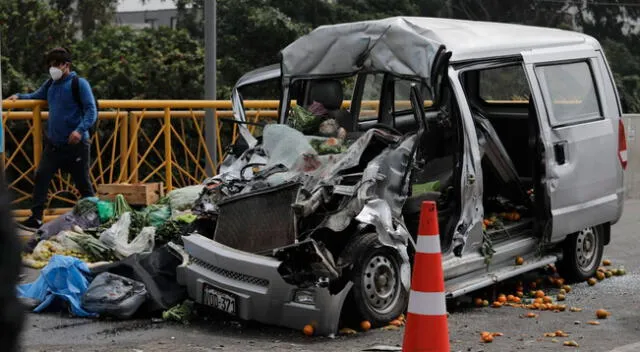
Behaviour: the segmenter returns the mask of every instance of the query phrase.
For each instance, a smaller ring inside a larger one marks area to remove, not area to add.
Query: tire
[[[569,235],[565,240],[563,246],[563,258],[559,266],[560,272],[564,278],[571,282],[577,282],[584,281],[594,276],[596,272],[603,255],[604,247],[604,228],[601,226],[595,226],[586,228],[576,233]]]
[[[402,314],[406,309],[408,302],[408,294],[402,285],[400,271],[402,260],[399,254],[392,248],[384,246],[378,241],[378,235],[374,233],[367,233],[358,237],[346,247],[353,261],[353,268],[351,272],[351,278],[353,286],[345,304],[346,310],[345,319],[352,323],[358,323],[365,320],[369,321],[373,327],[385,325]]]

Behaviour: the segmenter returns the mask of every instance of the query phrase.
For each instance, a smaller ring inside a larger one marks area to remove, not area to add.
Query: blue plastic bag
[[[87,290],[89,285],[89,281],[86,277],[91,275],[90,270],[85,263],[78,259],[73,257],[58,255],[54,255],[50,260],[47,266],[43,268],[37,280],[32,283],[17,286],[18,296],[37,300],[41,302],[33,311],[36,312],[41,312],[54,302],[56,298],[60,299],[68,303],[72,314],[82,317],[93,317],[98,315],[95,313],[86,311],[82,308],[81,301],[82,297]]]

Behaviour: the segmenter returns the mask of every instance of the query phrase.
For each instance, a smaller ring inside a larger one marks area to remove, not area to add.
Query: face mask
[[[62,77],[63,73],[64,72],[60,69],[56,67],[50,67],[49,70],[50,75],[53,80],[58,80]]]

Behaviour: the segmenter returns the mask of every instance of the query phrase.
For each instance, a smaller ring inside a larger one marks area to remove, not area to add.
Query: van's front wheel
[[[408,301],[408,294],[401,283],[401,271],[402,259],[395,249],[383,245],[379,242],[377,233],[368,233],[360,236],[351,245],[349,251],[353,259],[353,268],[352,275],[353,287],[347,300],[346,307],[346,320],[352,323],[358,323],[366,319],[374,326],[381,326],[396,318],[405,311]]]
[[[569,236],[565,240],[563,250],[563,258],[559,267],[560,271],[564,278],[572,282],[580,282],[594,276],[603,255],[604,247],[604,230],[602,226],[595,226],[586,228]]]

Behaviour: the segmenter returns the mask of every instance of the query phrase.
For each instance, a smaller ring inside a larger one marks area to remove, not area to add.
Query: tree
[[[44,55],[51,48],[57,46],[68,46],[71,42],[74,31],[72,25],[66,21],[63,13],[40,0],[0,0],[0,22],[3,77],[2,82],[4,95],[9,95],[17,92],[30,91],[38,87],[46,78],[47,73]]]
[[[74,47],[75,54],[78,58],[76,68],[80,74],[88,77],[97,97],[105,99],[201,99],[203,94],[204,51],[200,42],[191,38],[186,30],[175,30],[167,28],[136,30],[126,27],[105,26],[96,30],[92,35],[77,43]]]
[[[90,36],[96,29],[102,26],[111,24],[115,16],[118,0],[51,0],[52,7],[62,13],[66,21],[80,24],[80,28],[84,37]],[[139,0],[143,3],[145,1]]]

